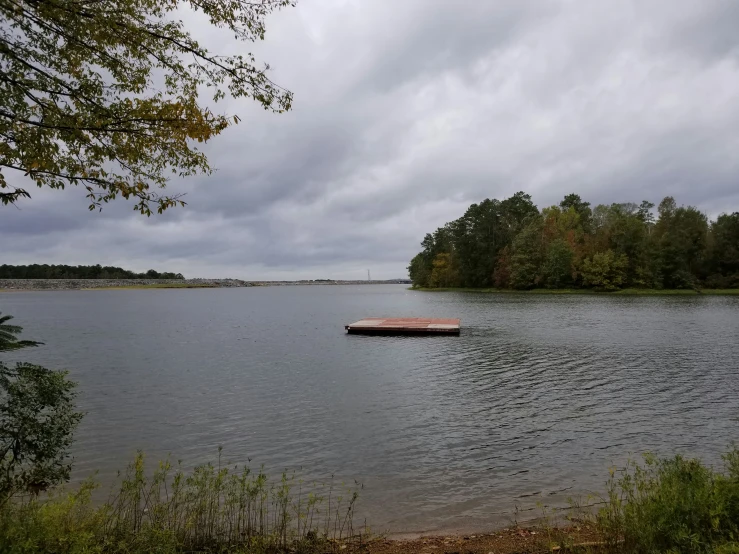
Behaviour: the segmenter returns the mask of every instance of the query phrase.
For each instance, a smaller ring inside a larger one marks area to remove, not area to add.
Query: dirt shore
[[[364,550],[370,554],[506,554],[559,552],[577,550],[593,550],[599,546],[600,538],[592,525],[584,522],[567,527],[551,528],[536,527],[528,528],[519,527],[502,529],[495,532],[446,536],[425,536],[409,539],[378,539],[370,541]]]

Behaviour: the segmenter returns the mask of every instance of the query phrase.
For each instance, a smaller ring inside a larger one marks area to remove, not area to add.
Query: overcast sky
[[[188,205],[148,219],[130,211],[133,206],[122,199],[98,212],[88,212],[83,190],[43,191],[27,186],[34,197],[17,208],[0,206],[0,263],[49,263],[118,265],[128,268],[179,271],[190,277],[231,277],[248,279],[365,278],[368,267],[374,279],[405,277],[408,261],[417,251],[424,234],[461,215],[469,204],[526,190],[540,207],[557,203],[566,193],[577,192],[591,204],[648,200],[657,203],[667,194],[714,215],[739,209],[739,3],[734,0],[597,1],[493,0],[301,0],[297,6],[269,17],[267,39],[252,50],[273,67],[273,79],[295,93],[294,110],[284,115],[268,114],[246,100],[218,103],[219,110],[240,115],[243,121],[205,146],[216,175],[171,182],[169,192],[186,192]],[[202,38],[233,52],[221,35]]]

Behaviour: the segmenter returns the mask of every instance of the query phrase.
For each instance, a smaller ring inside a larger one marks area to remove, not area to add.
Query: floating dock
[[[398,334],[445,335],[460,335],[460,319],[405,318],[366,318],[344,327],[349,334],[380,334],[391,335]]]

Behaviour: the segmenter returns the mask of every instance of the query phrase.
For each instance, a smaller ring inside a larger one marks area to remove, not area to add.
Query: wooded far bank
[[[184,279],[183,274],[170,272],[161,272],[151,269],[144,273],[138,273],[118,267],[95,265],[90,266],[50,265],[46,264],[14,265],[2,264],[0,268],[0,279],[138,279]]]
[[[408,269],[414,287],[435,288],[467,287],[529,290],[539,288],[585,288],[609,291],[625,288],[664,289],[717,288],[739,288],[739,213],[721,214],[713,222],[695,207],[678,205],[672,197],[665,197],[654,212],[654,204],[650,202],[599,205],[593,208],[577,194],[569,194],[557,205],[538,210],[527,193],[519,192],[505,200],[489,199],[469,207],[463,216],[426,235],[420,246],[424,248],[412,259]]]

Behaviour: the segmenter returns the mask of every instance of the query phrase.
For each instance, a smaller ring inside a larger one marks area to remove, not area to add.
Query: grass
[[[411,287],[407,290],[427,292],[463,292],[509,294],[544,295],[589,295],[618,296],[690,296],[713,295],[739,295],[739,289],[703,289],[699,292],[689,289],[622,289],[609,292],[590,289],[544,289],[520,290],[488,288],[415,288]]]
[[[220,288],[216,285],[203,283],[204,284],[176,283],[158,283],[156,284],[126,285],[101,287],[93,287],[82,289],[80,290],[115,290],[138,289],[163,289],[194,288]]]
[[[71,492],[57,491],[42,499],[31,497],[9,502],[0,508],[0,551],[15,554],[46,552],[62,554],[90,553],[135,554],[150,553],[219,552],[268,554],[286,552],[301,554],[334,552],[364,539],[361,533],[356,539],[353,518],[357,490],[337,496],[332,484],[307,486],[292,475],[285,473],[277,480],[272,480],[262,471],[251,472],[249,468],[222,467],[220,460],[215,464],[202,465],[187,473],[163,461],[150,476],[146,469],[141,453],[122,475],[105,504],[96,506],[91,498],[95,485],[91,480]]]

